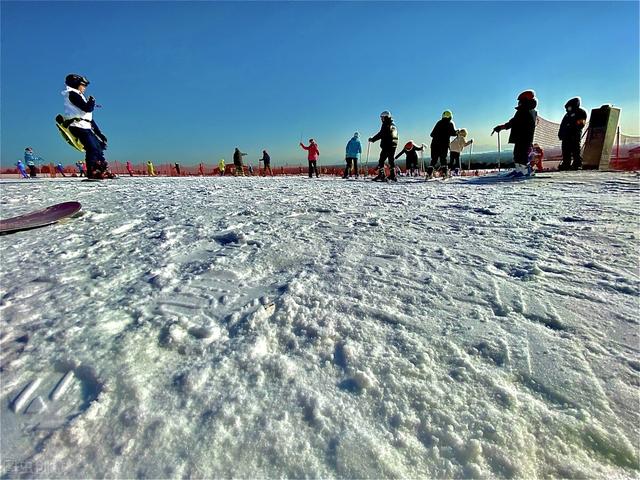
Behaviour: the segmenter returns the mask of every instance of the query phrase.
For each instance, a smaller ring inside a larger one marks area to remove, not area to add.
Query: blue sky
[[[109,139],[108,160],[143,162],[215,163],[222,157],[229,160],[236,145],[254,161],[266,147],[276,164],[297,164],[306,158],[297,142],[313,137],[320,143],[321,162],[338,163],[344,158],[344,146],[355,129],[365,138],[379,130],[379,113],[388,108],[393,114],[402,139],[428,143],[428,134],[444,109],[452,109],[457,127],[466,127],[476,141],[475,151],[495,150],[495,137],[488,136],[493,126],[510,119],[518,92],[531,87],[538,93],[540,115],[559,122],[566,99],[579,94],[587,110],[608,102],[621,107],[623,132],[639,133],[639,2],[128,2],[1,2],[1,165],[14,164],[28,144],[47,160],[71,163],[81,157],[58,137],[53,118],[62,111],[64,76],[71,72],[83,74],[92,81],[88,90],[103,106],[94,117]]]

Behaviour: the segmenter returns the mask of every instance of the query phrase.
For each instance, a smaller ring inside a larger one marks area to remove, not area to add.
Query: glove
[[[373,138],[374,137],[369,137],[368,140],[368,142],[372,142]]]
[[[470,139],[470,140],[471,145],[474,141],[473,139]]]
[[[95,104],[95,98],[93,96],[89,96],[88,101],[90,102],[94,102]]]
[[[492,132],[492,134],[498,132],[499,132],[503,129],[501,125],[499,125],[495,127],[494,128]]]

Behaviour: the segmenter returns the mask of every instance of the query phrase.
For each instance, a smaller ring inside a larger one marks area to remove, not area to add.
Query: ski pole
[[[370,146],[371,142],[369,141],[368,140],[366,156],[365,169],[364,176],[366,177],[368,174],[368,168],[369,156]]]
[[[501,152],[501,146],[500,135],[500,131],[498,131],[497,134],[498,155],[498,170],[500,173],[501,169],[501,158],[500,160]]]
[[[469,154],[468,159],[469,159],[468,164],[468,170],[470,173],[471,165],[471,159],[473,147],[473,142],[470,146]]]

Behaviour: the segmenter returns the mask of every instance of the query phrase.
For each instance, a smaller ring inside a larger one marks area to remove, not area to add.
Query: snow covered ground
[[[70,199],[83,202],[82,215],[57,225],[0,237],[1,389],[1,474],[5,477],[237,477],[410,478],[475,477],[639,477],[640,373],[639,181],[636,174],[579,172],[550,175],[525,183],[473,186],[456,181],[388,184],[304,178],[124,178],[104,183],[83,183],[75,179],[1,182],[1,217],[6,218]]]

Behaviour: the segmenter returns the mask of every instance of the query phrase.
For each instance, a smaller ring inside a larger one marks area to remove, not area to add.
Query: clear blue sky
[[[320,145],[322,164],[343,161],[345,144],[356,129],[365,139],[379,129],[379,113],[388,108],[393,114],[402,140],[424,141],[444,109],[452,109],[457,127],[466,127],[476,142],[476,151],[495,150],[495,137],[488,136],[493,126],[511,118],[516,95],[526,87],[537,90],[540,115],[558,122],[566,99],[579,94],[587,110],[607,102],[622,107],[621,127],[628,133],[639,133],[639,2],[301,2],[285,3],[237,2],[1,2],[1,165],[15,163],[27,145],[48,160],[70,163],[81,157],[61,140],[54,125],[55,114],[62,113],[64,76],[72,71],[90,78],[89,91],[104,108],[96,109],[95,118],[109,139],[108,160],[196,163],[230,159],[236,145],[254,161],[266,147],[275,163],[296,164],[306,158],[297,142],[314,136]]]

